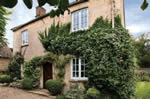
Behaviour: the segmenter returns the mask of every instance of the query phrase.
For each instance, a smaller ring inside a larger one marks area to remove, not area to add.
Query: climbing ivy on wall
[[[111,22],[100,17],[95,22],[88,30],[70,33],[70,27],[66,25],[66,24],[60,27],[58,27],[58,25],[53,24],[49,29],[49,31],[42,32],[38,35],[40,35],[40,40],[44,48],[48,51],[58,55],[61,54],[65,55],[68,54],[74,55],[87,60],[88,78],[88,84],[90,87],[94,87],[101,91],[102,92],[107,93],[111,95],[115,95],[118,99],[130,99],[133,94],[134,96],[134,91],[136,83],[135,71],[136,67],[134,64],[134,48],[131,43],[131,38],[127,30],[122,27],[120,21],[121,23],[120,17],[116,17],[115,20],[115,29],[111,28],[112,26]],[[60,29],[63,33],[59,33]]]
[[[47,53],[43,56],[39,56],[35,57],[28,61],[24,63],[24,76],[25,78],[29,78],[33,80],[33,85],[32,85],[34,88],[39,87],[40,81],[40,74],[41,76],[39,69],[40,66],[44,66],[46,63],[50,63],[54,65],[55,67],[56,72],[55,77],[58,80],[63,81],[63,80],[65,73],[65,69],[66,63],[67,65],[72,57],[72,55],[58,55],[51,53]]]

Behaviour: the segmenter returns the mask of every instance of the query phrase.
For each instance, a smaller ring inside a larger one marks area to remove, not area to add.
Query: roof
[[[12,58],[12,53],[11,49],[7,46],[3,48],[0,50],[0,58]]]
[[[18,26],[12,28],[11,30],[14,32],[23,27],[27,25],[37,21],[46,17],[49,16],[49,13],[48,13],[43,16],[38,17],[32,20]],[[74,2],[69,5],[69,7],[76,5],[80,3],[82,3],[86,1],[89,1],[87,0],[79,0],[78,2]]]

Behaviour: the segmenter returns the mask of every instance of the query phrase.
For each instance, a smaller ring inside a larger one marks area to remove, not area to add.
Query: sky
[[[143,12],[140,8],[141,3],[142,5],[143,0],[124,0],[125,4],[125,17],[126,27],[133,36],[136,37],[145,32],[150,32],[150,7],[149,7],[144,11]],[[35,7],[39,5],[37,3],[36,1],[38,0],[33,0],[33,7],[32,9],[28,9],[24,4],[22,0],[18,0],[18,4],[12,9],[7,9],[14,12],[12,13],[14,14],[7,16],[12,19],[6,23],[8,23],[6,27],[6,37],[8,40],[8,46],[12,48],[13,46],[13,33],[10,29],[14,27],[29,21],[35,18],[35,14],[36,12]],[[54,7],[50,7],[47,3],[44,7],[45,8],[47,13]],[[150,2],[150,0],[147,1]],[[72,1],[74,0],[70,0]]]

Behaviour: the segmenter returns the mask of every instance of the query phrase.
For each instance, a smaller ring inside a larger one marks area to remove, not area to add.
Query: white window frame
[[[71,63],[71,80],[88,80],[88,77],[81,77],[81,58],[72,58],[70,65]],[[79,77],[73,77],[73,59],[79,59]]]
[[[88,8],[83,8],[83,9],[76,11],[72,13],[72,32],[74,32],[80,30],[84,30],[88,29],[88,22],[89,24],[88,20],[89,22],[88,13]],[[86,10],[87,12],[87,27],[83,28],[81,28],[81,14],[82,10]],[[79,29],[75,30],[73,29],[74,27],[74,22],[73,18],[74,20],[74,15],[75,13],[79,13]]]
[[[29,40],[28,39],[28,31],[26,30],[22,31],[22,35],[21,33],[22,37],[22,45],[24,45],[28,44]],[[25,39],[26,42],[25,43],[23,42]],[[27,34],[25,34],[23,33],[27,33]],[[24,35],[25,35],[27,36],[25,37]]]

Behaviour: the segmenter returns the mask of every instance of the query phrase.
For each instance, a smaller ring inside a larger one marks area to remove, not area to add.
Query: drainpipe
[[[112,9],[111,7],[112,11],[112,28],[114,28],[114,22],[115,24],[114,15],[114,5],[115,7],[114,2],[116,1],[112,0]]]

